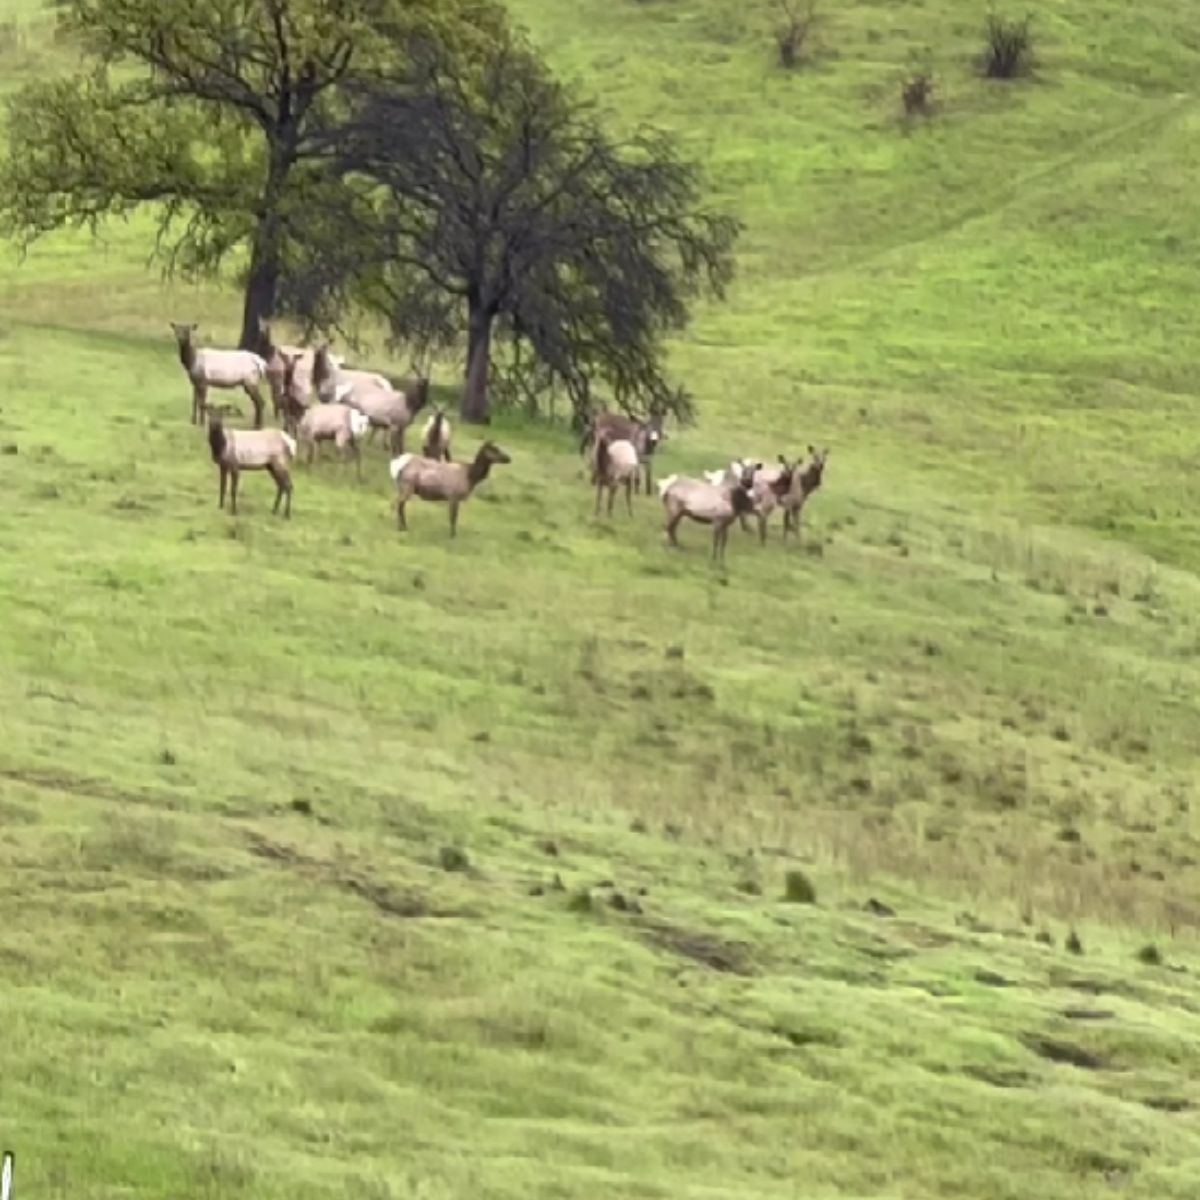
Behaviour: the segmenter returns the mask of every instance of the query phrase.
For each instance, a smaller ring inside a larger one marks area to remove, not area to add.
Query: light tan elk
[[[740,514],[755,511],[754,473],[762,464],[754,464],[745,468],[737,481],[720,484],[674,475],[670,476],[658,485],[666,516],[665,531],[670,547],[681,548],[676,536],[677,525],[686,518],[698,523],[709,525],[713,528],[713,559],[723,563],[729,527]]]
[[[211,455],[220,472],[219,507],[224,508],[227,481],[229,485],[231,513],[236,515],[239,480],[241,472],[266,470],[278,486],[273,512],[278,513],[281,500],[286,496],[285,517],[291,519],[292,487],[289,467],[296,454],[296,442],[287,434],[277,429],[257,430],[226,430],[219,418],[214,416],[209,422],[208,437]]]
[[[655,414],[644,421],[605,410],[592,417],[585,426],[580,443],[580,454],[584,453],[602,436],[608,436],[612,440],[626,440],[632,443],[644,468],[644,474],[636,480],[636,490],[650,494],[653,482],[652,471],[652,460],[660,444],[666,438],[662,414]]]
[[[317,404],[308,408],[298,423],[297,440],[299,445],[307,448],[306,464],[311,465],[319,444],[331,440],[345,462],[354,457],[357,478],[362,478],[360,441],[369,428],[369,421],[362,413],[345,405],[335,403],[326,405]]]
[[[596,489],[596,495],[594,515],[599,516],[602,493],[608,490],[607,514],[611,517],[618,488],[624,488],[628,514],[632,516],[632,490],[638,476],[640,464],[637,451],[632,442],[622,439],[611,441],[605,436],[600,436],[595,444],[595,455],[592,481]]]
[[[262,428],[263,402],[261,388],[267,379],[267,363],[261,356],[250,351],[217,349],[196,347],[192,337],[199,325],[170,322],[177,340],[179,359],[193,388],[192,424],[203,424],[206,413],[208,391],[213,388],[225,390],[242,389],[254,405],[256,430]]]
[[[424,457],[447,462],[451,461],[451,425],[443,410],[439,407],[426,422],[422,432],[422,453]]]
[[[446,502],[449,506],[450,535],[455,538],[459,508],[487,477],[493,466],[512,462],[511,457],[491,441],[485,441],[471,463],[442,462],[408,453],[399,455],[390,464],[390,473],[397,489],[397,526],[402,531],[407,531],[406,504],[414,495],[425,501]]]

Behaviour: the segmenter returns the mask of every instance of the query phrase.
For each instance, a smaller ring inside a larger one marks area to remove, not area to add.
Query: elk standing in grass
[[[277,491],[273,512],[278,513],[281,500],[286,496],[285,518],[291,518],[292,486],[289,467],[296,454],[296,443],[288,434],[278,429],[256,430],[226,430],[218,417],[212,417],[209,424],[208,437],[212,460],[220,469],[219,508],[224,508],[227,481],[230,489],[231,512],[236,516],[239,479],[241,471],[266,470],[276,483]]]
[[[206,413],[208,391],[211,387],[225,390],[238,388],[243,389],[255,407],[255,429],[261,429],[263,412],[262,384],[267,381],[267,363],[261,356],[250,351],[203,348],[195,346],[192,336],[199,326],[170,322],[178,343],[179,358],[193,387],[192,424],[202,424]]]
[[[784,528],[783,535],[785,540],[790,530],[798,537],[801,513],[809,497],[821,486],[824,469],[829,451],[828,447],[819,452],[810,444],[808,448],[810,461],[803,471],[797,470],[793,477],[790,489],[780,499],[780,505],[784,511]]]
[[[676,529],[684,518],[703,524],[711,525],[713,529],[713,559],[723,563],[729,527],[739,515],[755,511],[757,503],[754,490],[754,476],[763,464],[747,464],[738,480],[722,484],[713,484],[707,481],[672,475],[658,485],[666,515],[665,530],[670,547],[681,548],[676,536]]]
[[[339,402],[356,389],[376,391],[394,390],[390,380],[380,373],[354,368],[346,368],[325,343],[314,352],[311,380],[312,389],[321,403]]]
[[[390,462],[390,473],[397,487],[397,526],[402,531],[407,531],[405,507],[412,495],[427,501],[443,501],[449,504],[450,535],[455,538],[459,508],[486,478],[494,465],[511,463],[511,457],[490,441],[485,441],[470,464],[438,461],[412,454],[401,454]]]
[[[438,408],[427,421],[422,432],[422,453],[425,458],[447,462],[451,462],[451,426],[442,409]]]
[[[258,352],[267,364],[267,380],[271,391],[274,416],[278,419],[282,414],[286,415],[286,404],[289,392],[301,399],[306,391],[307,377],[311,372],[314,353],[311,349],[290,345],[276,345],[273,341],[270,323],[267,319],[259,317],[259,341]]]
[[[590,420],[584,430],[580,444],[580,454],[584,453],[602,437],[606,436],[611,440],[625,440],[632,443],[644,468],[644,478],[640,475],[635,481],[635,488],[640,494],[644,488],[645,494],[649,495],[653,484],[652,469],[652,459],[660,443],[665,437],[662,414],[653,414],[648,420],[643,421],[608,411],[603,411]]]
[[[355,459],[357,477],[361,480],[362,474],[360,440],[366,433],[369,426],[368,420],[362,413],[345,405],[335,403],[313,405],[306,410],[298,425],[297,438],[299,445],[307,447],[306,465],[311,465],[320,442],[332,441],[346,463],[351,456]]]
[[[754,490],[760,543],[765,545],[769,518],[776,507],[780,506],[784,497],[790,492],[799,463],[789,464],[785,457],[780,454],[778,467],[759,467],[754,476]],[[744,515],[741,527],[746,528]]]
[[[322,403],[336,402],[346,404],[359,410],[369,418],[371,427],[368,441],[373,442],[377,430],[384,430],[388,434],[390,449],[394,453],[403,451],[406,431],[418,412],[427,405],[430,381],[427,375],[404,381],[398,389],[387,377],[379,373],[347,368],[337,365],[327,346],[318,347],[314,361],[312,380],[313,389]]]
[[[595,444],[595,457],[592,481],[596,488],[596,497],[594,515],[599,516],[602,491],[608,490],[607,514],[611,517],[618,488],[623,487],[625,492],[628,512],[632,517],[632,491],[639,472],[639,457],[633,443],[624,439],[611,441],[605,436],[599,436]]]

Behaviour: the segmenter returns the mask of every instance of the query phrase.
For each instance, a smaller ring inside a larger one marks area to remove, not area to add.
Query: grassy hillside
[[[0,263],[0,826],[0,1138],[18,1151],[18,1191],[40,1196],[747,1198],[818,1197],[1193,1197],[1200,1182],[1196,703],[1200,584],[1191,433],[1195,216],[1196,38],[1188,6],[1051,3],[1039,17],[1039,74],[1012,87],[973,76],[982,11],[964,0],[830,6],[816,62],[788,77],[772,67],[768,17],[728,0],[513,0],[551,59],[626,123],[649,117],[678,131],[749,226],[731,302],[705,312],[674,355],[701,405],[701,423],[666,443],[660,474],[827,443],[833,453],[799,548],[732,536],[726,573],[710,567],[706,531],[684,529],[685,553],[663,550],[658,504],[597,522],[567,435],[502,417],[493,433],[514,456],[466,507],[453,545],[442,509],[414,506],[407,537],[396,535],[382,450],[370,451],[363,485],[330,461],[298,472],[293,522],[271,519],[269,485],[247,477],[238,519],[221,512],[166,320],[199,319],[209,341],[233,336],[239,309],[231,294],[166,286],[146,267],[147,225],[112,228],[104,247],[67,235]],[[0,88],[63,63],[38,2],[0,0]],[[926,48],[941,83],[936,119],[908,130],[897,121],[899,79]],[[794,872],[815,885],[816,904],[784,901]]]

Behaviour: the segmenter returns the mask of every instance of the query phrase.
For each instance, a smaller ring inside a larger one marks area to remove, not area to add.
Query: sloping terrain
[[[166,320],[198,320],[212,342],[234,334],[233,296],[164,284],[146,268],[147,224],[114,227],[103,247],[62,235],[0,270],[0,980],[0,1139],[18,1150],[18,1189],[44,1196],[696,1197],[1194,1197],[1200,1182],[1196,700],[1200,641],[1192,366],[1196,359],[1195,24],[1185,4],[1053,3],[1037,17],[1039,73],[1019,85],[985,84],[972,70],[983,13],[963,0],[830,7],[814,63],[787,76],[773,66],[769,10],[714,0],[513,0],[553,62],[627,124],[647,117],[677,130],[747,225],[736,288],[674,350],[702,420],[665,443],[659,474],[829,444],[829,467],[798,548],[733,534],[726,573],[709,566],[707,531],[684,529],[685,553],[664,551],[657,502],[597,522],[570,435],[503,415],[492,432],[513,457],[466,507],[453,544],[441,508],[413,506],[407,538],[396,535],[383,450],[368,451],[363,485],[331,460],[298,472],[293,522],[271,519],[269,485],[247,477],[237,520],[216,510],[216,477],[189,411]],[[0,0],[0,88],[64,63],[39,3]],[[934,120],[905,129],[897,115],[903,72],[927,52],[941,85]]]

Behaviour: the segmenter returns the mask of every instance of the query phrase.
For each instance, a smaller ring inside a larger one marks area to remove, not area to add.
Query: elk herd
[[[231,512],[236,513],[240,473],[265,470],[277,487],[273,511],[290,519],[292,502],[291,467],[302,449],[310,466],[322,443],[331,443],[344,464],[353,459],[358,479],[362,478],[361,444],[382,432],[392,455],[388,471],[395,487],[397,529],[407,531],[406,505],[413,497],[447,504],[451,537],[456,536],[460,508],[496,466],[512,462],[509,455],[488,439],[469,462],[455,462],[451,455],[452,422],[436,407],[423,423],[420,453],[405,452],[406,432],[429,402],[429,378],[424,371],[399,382],[377,372],[349,367],[324,344],[314,348],[274,344],[268,322],[260,322],[260,352],[199,347],[194,340],[197,325],[172,323],[181,363],[192,389],[192,424],[207,424],[210,455],[219,472],[219,505],[223,509],[228,488]],[[723,562],[730,527],[736,522],[747,532],[754,516],[760,541],[766,543],[769,518],[777,508],[783,512],[783,539],[799,532],[800,516],[809,497],[820,487],[828,452],[808,446],[808,462],[778,456],[778,466],[740,457],[700,478],[671,474],[656,485],[664,511],[666,544],[678,548],[677,530],[684,520],[712,527],[712,558]],[[588,421],[578,448],[588,459],[597,517],[606,492],[609,517],[619,492],[623,492],[628,515],[633,515],[633,493],[652,495],[654,457],[666,436],[661,415],[644,420],[605,411]],[[254,429],[228,429],[209,397],[212,390],[244,391],[254,409]],[[263,428],[266,388],[279,428]]]

